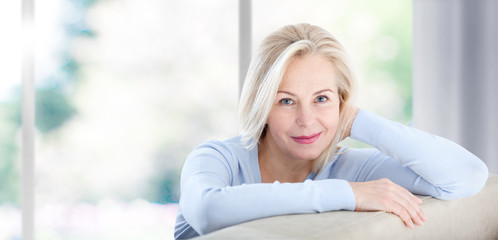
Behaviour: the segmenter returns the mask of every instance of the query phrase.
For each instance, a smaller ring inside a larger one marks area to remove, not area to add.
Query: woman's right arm
[[[368,144],[378,149],[371,151],[361,151],[367,155],[353,157],[358,159],[368,159],[357,175],[355,182],[351,183],[356,197],[357,210],[382,210],[393,213],[401,217],[407,226],[413,227],[413,222],[420,225],[424,218],[419,205],[420,201],[406,189],[418,194],[427,195],[442,199],[455,199],[473,195],[480,191],[485,184],[488,174],[487,168],[480,159],[459,145],[446,139],[386,119],[365,111],[359,111],[353,123],[351,134],[353,138]]]
[[[351,187],[346,180],[334,180],[330,179],[317,181],[308,180],[302,183],[278,183],[266,184],[260,183],[231,186],[237,176],[233,173],[240,170],[235,159],[234,153],[218,144],[211,143],[199,147],[187,158],[182,172],[181,185],[181,196],[180,207],[187,222],[201,235],[229,226],[260,218],[285,214],[310,213],[344,209],[353,211],[355,207],[355,198]]]

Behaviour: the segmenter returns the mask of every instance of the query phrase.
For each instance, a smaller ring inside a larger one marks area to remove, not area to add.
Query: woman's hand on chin
[[[352,188],[356,199],[356,206],[355,211],[384,211],[398,215],[407,226],[413,229],[414,225],[412,224],[422,225],[422,222],[426,220],[421,209],[420,205],[422,201],[404,188],[394,183],[388,179],[384,178],[376,181],[360,182],[349,182]]]

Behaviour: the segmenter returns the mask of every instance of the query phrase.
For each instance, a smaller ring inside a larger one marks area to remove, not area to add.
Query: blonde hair
[[[264,137],[265,124],[272,107],[279,86],[288,65],[293,58],[314,54],[318,54],[330,60],[335,69],[340,103],[340,113],[337,132],[330,144],[313,163],[313,172],[317,173],[328,161],[332,152],[336,152],[338,142],[343,138],[349,119],[344,119],[347,115],[346,110],[343,106],[350,101],[355,83],[355,77],[347,53],[339,41],[327,31],[320,27],[304,23],[285,26],[266,37],[257,51],[250,64],[241,95],[239,106],[239,133],[242,137],[241,142],[246,148],[250,149],[256,146],[261,138]]]

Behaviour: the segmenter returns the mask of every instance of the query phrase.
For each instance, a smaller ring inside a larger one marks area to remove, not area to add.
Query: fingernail
[[[417,225],[422,226],[423,224],[423,219],[419,219],[417,223]]]

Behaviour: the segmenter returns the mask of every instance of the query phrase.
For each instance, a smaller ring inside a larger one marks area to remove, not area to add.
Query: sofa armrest
[[[421,197],[423,201],[422,208],[427,220],[422,226],[415,225],[415,229],[408,229],[398,216],[383,212],[361,212],[339,211],[311,214],[286,215],[260,219],[233,226],[199,237],[199,239],[336,239],[498,239],[498,175],[490,174],[487,183],[481,192],[474,196],[456,200],[446,201],[425,196]]]

